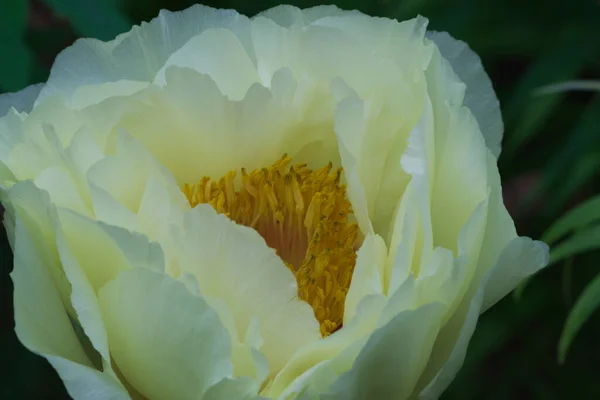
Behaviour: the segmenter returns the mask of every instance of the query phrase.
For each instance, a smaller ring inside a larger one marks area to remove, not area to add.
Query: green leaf
[[[511,134],[507,135],[503,150],[504,155],[514,155],[516,149],[532,138],[545,122],[559,103],[562,94],[557,94],[541,97],[532,95],[535,89],[550,82],[554,82],[573,79],[578,76],[588,63],[592,62],[594,57],[599,53],[596,43],[588,42],[582,42],[580,37],[569,37],[553,45],[548,52],[539,58],[530,68],[518,84],[513,94],[509,100],[504,102],[505,106],[504,115],[507,125],[513,127]]]
[[[600,126],[600,95],[596,95],[584,112],[578,123],[570,134],[565,136],[565,141],[553,156],[552,161],[544,170],[543,179],[524,199],[523,213],[529,211],[534,203],[543,195],[549,194],[543,209],[537,211],[546,216],[555,216],[574,193],[593,177],[600,167],[599,159],[591,153],[600,145],[600,136],[597,131]]]
[[[572,80],[574,81],[569,81],[548,85],[538,88],[535,92],[536,95],[545,95],[550,94],[561,93],[571,91],[600,91],[600,81],[588,80]]]
[[[104,0],[44,0],[42,1],[56,13],[65,16],[71,23],[73,27],[80,35],[95,38],[102,40],[110,40],[115,38],[119,34],[129,30],[132,24],[128,19],[117,7],[114,3]]]
[[[588,225],[599,220],[600,220],[600,194],[584,202],[584,203],[570,211],[556,221],[545,233],[542,237],[542,241],[550,245],[556,242],[573,231],[583,228]]]
[[[584,252],[600,248],[600,225],[596,225],[579,231],[550,251],[550,259],[549,266],[567,258]]]
[[[29,82],[33,64],[33,56],[25,42],[25,33],[27,28],[28,12],[28,2],[25,0],[3,0],[0,4],[0,54],[2,54],[2,62],[0,62],[0,89],[4,91],[10,92],[19,90],[25,87]]]
[[[594,311],[600,306],[600,273],[586,287],[571,311],[564,326],[559,343],[558,354],[559,363],[564,363],[567,353],[574,338],[583,325]]]

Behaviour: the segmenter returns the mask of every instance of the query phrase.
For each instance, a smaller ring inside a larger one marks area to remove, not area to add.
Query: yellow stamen
[[[230,171],[216,182],[205,176],[198,184],[184,185],[184,192],[192,207],[202,203],[208,203],[235,222],[254,228],[277,253],[294,274],[298,282],[298,297],[310,304],[320,325],[322,335],[327,336],[342,327],[345,298],[349,288],[356,259],[356,249],[359,226],[348,221],[352,212],[350,204],[346,198],[346,186],[340,184],[342,169],[334,170],[331,164],[314,171],[303,165],[289,166],[291,160],[286,154],[272,166],[248,172],[242,168],[241,179],[236,181],[236,171]]]

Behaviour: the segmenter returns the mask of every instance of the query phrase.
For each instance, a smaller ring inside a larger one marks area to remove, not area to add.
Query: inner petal
[[[198,184],[185,184],[184,192],[192,207],[205,202],[212,205],[218,213],[224,214],[234,221],[254,229],[261,234],[268,246],[273,248],[296,277],[299,298],[310,304],[320,325],[321,335],[326,336],[334,332],[342,326],[345,298],[349,288],[356,259],[356,250],[359,239],[359,226],[350,221],[352,210],[346,195],[346,187],[340,184],[342,169],[332,171],[332,164],[313,171],[304,164],[290,166],[291,159],[286,154],[270,167],[256,169],[249,172],[242,168],[240,176],[236,171],[230,171],[217,181],[205,176]]]

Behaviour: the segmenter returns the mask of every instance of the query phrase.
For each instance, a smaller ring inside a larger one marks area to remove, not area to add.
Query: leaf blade
[[[590,316],[600,305],[600,273],[586,287],[569,314],[561,335],[558,348],[558,357],[560,364],[564,363],[569,349],[576,335]]]

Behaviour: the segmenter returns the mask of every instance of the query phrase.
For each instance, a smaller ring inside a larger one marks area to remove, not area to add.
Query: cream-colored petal
[[[169,190],[177,188],[175,185],[171,188],[160,179],[151,177],[147,180],[145,190],[137,214],[138,221],[137,230],[147,235],[154,240],[160,240],[167,237],[169,233],[169,227],[171,223],[179,223],[183,218],[184,213],[190,209],[189,203],[181,191]]]
[[[71,176],[70,171],[60,167],[50,167],[42,172],[34,181],[37,187],[47,191],[53,204],[57,206],[69,209],[86,216],[91,217],[93,212],[85,205],[77,186]]]
[[[447,262],[431,270],[438,270],[435,274],[421,279],[421,295],[423,299],[428,298],[443,303],[445,307],[441,320],[442,328],[437,337],[427,366],[422,375],[415,390],[419,392],[440,374],[449,382],[454,376],[460,366],[466,350],[455,346],[461,335],[469,336],[461,339],[460,346],[466,346],[476,322],[470,314],[479,312],[481,299],[477,300],[482,278],[478,273],[481,261],[480,250],[486,224],[487,202],[483,202],[477,208],[461,231],[457,240],[458,256],[454,260],[449,249],[444,249],[442,254]],[[459,358],[445,368],[451,357]],[[471,311],[472,307],[477,307],[477,311]]]
[[[60,357],[48,356],[47,358],[49,362],[57,371],[64,383],[68,393],[75,400],[130,400],[131,398],[126,389],[110,375]]]
[[[491,271],[491,275],[486,284],[482,312],[486,310],[513,290],[524,279],[532,275],[549,264],[549,248],[545,243],[525,237],[517,237],[510,242],[503,250],[496,264]]]
[[[85,130],[79,130],[74,135],[65,151],[68,158],[72,161],[72,165],[76,168],[77,172],[80,173],[82,178],[85,177],[88,171],[94,164],[106,156],[105,155],[94,139],[91,133]]]
[[[19,181],[37,178],[46,168],[57,166],[65,166],[65,157],[64,152],[52,125],[46,125],[40,126],[28,121],[23,121],[11,111],[5,118],[4,122],[8,125],[8,133],[2,135],[2,159],[5,164]]]
[[[434,238],[434,244],[456,251],[458,233],[476,207],[480,203],[487,197],[486,150],[485,145],[474,120],[466,108],[462,108],[459,112],[455,113],[448,129],[449,138],[442,153],[436,156],[436,175],[431,197],[431,214]]]
[[[433,48],[423,40],[429,20],[421,16],[405,21],[398,21],[394,19],[380,18],[374,18],[358,12],[343,12],[337,15],[326,15],[311,22],[312,26],[330,27],[338,30],[358,43],[369,47],[375,57],[393,60],[400,69],[413,68],[414,75],[410,74],[408,78],[415,78],[428,65]],[[406,58],[406,54],[410,54],[410,62]]]
[[[11,275],[15,286],[15,311],[16,333],[23,344],[32,351],[44,355],[54,355],[65,358],[86,366],[92,366],[72,327],[67,313],[63,305],[59,294],[54,285],[43,258],[39,256],[44,253],[21,220],[18,216],[16,220],[14,269]]]
[[[62,300],[64,307],[73,315],[70,300],[70,285],[61,267],[55,247],[56,239],[54,229],[57,219],[55,208],[51,203],[48,193],[38,188],[30,181],[24,181],[16,184],[9,189],[3,202],[6,209],[6,214],[10,214],[14,222],[18,217],[29,232],[36,244],[36,249],[43,265],[47,270],[52,278],[53,283]],[[14,251],[16,243],[16,235],[12,243]]]
[[[196,276],[202,296],[221,299],[230,311],[239,334],[245,334],[253,318],[257,319],[261,338],[264,342],[260,350],[266,356],[271,374],[278,372],[298,349],[310,343],[321,340],[318,323],[310,306],[297,298],[297,285],[295,277],[271,248],[267,247],[261,236],[253,229],[238,225],[221,215],[217,215],[210,205],[199,205],[184,216],[184,231],[174,232],[175,238],[180,244],[179,266]]]
[[[111,369],[110,362],[111,362],[106,333],[96,296],[96,292],[87,277],[85,273],[66,241],[64,234],[59,229],[57,232],[57,246],[63,269],[71,285],[71,301],[77,315],[77,319],[94,348],[101,355],[103,362],[103,368],[107,368]]]
[[[111,225],[123,227],[128,230],[133,231],[137,229],[138,221],[137,216],[128,208],[113,197],[105,190],[93,184],[90,184],[90,190],[94,212],[96,219]]]
[[[377,321],[387,301],[385,297],[380,295],[371,295],[362,299],[358,306],[355,318],[342,328],[333,334],[323,339],[305,346],[295,353],[283,370],[277,375],[275,379],[265,390],[262,395],[284,399],[295,393],[301,393],[307,385],[312,385],[313,379],[319,379],[319,385],[331,385],[340,374],[349,370],[360,350],[364,345],[366,338],[376,327]],[[327,377],[318,377],[322,373],[327,373]]]
[[[69,103],[70,108],[78,110],[100,103],[103,101],[112,97],[129,96],[142,90],[149,86],[149,82],[126,80],[121,79],[115,82],[107,82],[94,85],[81,86],[75,89]]]
[[[157,74],[154,82],[163,86],[166,82],[165,72],[170,66],[186,67],[191,68],[200,73],[209,75],[222,93],[232,99],[237,100],[243,99],[250,86],[259,81],[256,68],[249,56],[234,33],[227,29],[209,29],[192,38],[184,45],[170,56],[163,67]],[[205,56],[210,52],[210,57]]]
[[[328,377],[332,379],[326,384],[330,385],[340,373],[348,371],[365,342],[367,336],[376,328],[381,312],[388,301],[383,295],[371,295],[362,299],[357,308],[356,315],[348,324],[328,337],[305,346],[295,353],[281,372],[277,375],[275,379],[265,390],[262,395],[287,399],[290,394],[302,392],[306,385],[311,385],[312,380],[316,378],[315,374],[324,372],[331,369],[334,374],[328,373]],[[318,386],[325,384],[322,379]]]
[[[422,371],[425,367],[439,329],[440,319],[443,308],[440,304],[430,304],[414,310],[402,312],[393,318],[389,323],[373,332],[353,364],[352,369],[340,377],[331,388],[328,394],[320,398],[339,399],[346,399],[387,398],[393,393],[396,399],[408,399]]]
[[[65,243],[71,250],[75,258],[79,263],[92,287],[96,292],[108,282],[116,278],[119,272],[135,267],[142,267],[158,271],[164,270],[164,262],[162,249],[157,243],[149,242],[145,236],[84,217],[69,210],[59,209],[60,228],[65,237]]]
[[[337,103],[335,115],[335,130],[343,165],[348,182],[348,196],[352,204],[357,203],[362,209],[365,202],[370,222],[375,232],[387,240],[396,209],[410,178],[400,161],[413,128],[422,117],[425,93],[423,75],[413,84],[409,85],[402,79],[404,71],[396,68],[394,80],[386,82],[387,87],[383,88],[383,82],[373,82],[378,88],[376,96],[366,89],[359,88],[363,83],[334,81],[333,86],[334,93],[349,93],[356,91]],[[369,229],[367,224],[361,221],[363,217],[354,210],[362,230]],[[391,72],[373,70],[373,73],[380,76],[389,76]],[[397,109],[402,109],[403,113],[399,116]],[[410,98],[411,103],[400,100]],[[341,88],[342,85],[348,85],[348,89]]]
[[[19,112],[29,113],[33,106],[35,100],[44,86],[44,84],[35,84],[27,87],[18,92],[1,94],[0,97],[0,117],[5,116],[12,107]]]
[[[348,291],[344,305],[344,327],[350,322],[356,314],[359,303],[365,297],[371,295],[380,295],[384,294],[383,278],[384,270],[387,254],[387,249],[381,237],[374,234],[370,234],[366,236],[361,247],[357,253],[357,258],[350,287]]]
[[[185,285],[165,275],[141,268],[121,272],[118,277],[104,286],[99,293],[99,303],[106,326],[111,354],[123,376],[140,393],[147,398],[158,399],[199,399],[209,387],[223,379],[231,376],[232,368],[230,361],[230,340],[227,332],[220,323],[217,315],[202,298],[189,292]]]
[[[53,66],[48,82],[40,94],[36,105],[53,93],[60,93],[70,98],[79,87],[123,80],[152,82],[156,74],[164,65],[170,55],[185,44],[189,39],[209,28],[227,27],[233,30],[250,49],[247,39],[248,19],[231,10],[219,10],[203,6],[197,5],[185,10],[177,12],[161,11],[158,17],[147,23],[134,27],[131,31],[118,36],[115,40],[106,43],[93,39],[81,39],[58,55]]]
[[[432,106],[435,134],[434,147],[426,154],[435,154],[435,178],[431,187],[431,216],[434,245],[451,249],[456,255],[458,234],[474,210],[488,195],[487,168],[487,148],[476,121],[469,109],[463,106],[465,85],[459,81],[446,60],[442,58],[436,48],[427,70],[428,93]]]
[[[171,171],[178,184],[197,183],[202,177],[207,176],[217,179],[231,170],[238,170],[243,167],[250,170],[271,165],[285,153],[298,162],[310,161],[312,166],[321,167],[331,161],[338,162],[330,120],[321,108],[323,101],[314,102],[314,93],[308,88],[299,87],[288,69],[276,71],[272,78],[270,88],[255,84],[251,86],[243,99],[239,101],[232,101],[222,94],[212,79],[189,68],[169,67],[166,72],[166,86],[144,92],[139,98],[138,107],[124,115],[120,125],[141,143],[165,166]],[[297,155],[312,145],[311,152]],[[165,131],[169,136],[169,140],[165,142]]]
[[[481,263],[484,270],[481,274],[491,271],[492,275],[487,282],[483,301],[482,312],[486,310],[516,287],[521,280],[535,273],[548,264],[549,259],[548,248],[546,244],[523,237],[517,237],[514,224],[503,203],[500,178],[496,164],[496,159],[492,154],[488,154],[487,162],[488,178],[490,189],[488,219],[488,223],[481,251]]]
[[[502,138],[504,129],[499,102],[494,91],[491,80],[485,71],[477,54],[465,43],[451,37],[447,32],[428,32],[426,36],[436,44],[441,54],[450,64],[453,70],[466,85],[464,105],[470,109],[474,116],[485,139],[487,146],[497,159],[500,155]]]
[[[160,164],[148,150],[143,145],[124,131],[120,131],[117,137],[117,154],[103,159],[94,164],[88,171],[87,176],[89,183],[103,189],[131,211],[137,213],[143,197],[148,179],[152,177],[161,181],[169,192],[175,197],[183,198],[180,190],[175,183],[170,171]]]
[[[44,260],[40,255],[45,253],[18,217],[16,223],[14,254],[15,258],[15,265],[11,276],[14,283],[15,329],[20,341],[30,350],[45,357],[55,367],[71,396],[76,400],[91,399],[129,399],[128,394],[119,382],[112,375],[98,371],[93,366],[73,329],[71,321],[62,303],[60,294],[54,285]]]
[[[245,377],[232,379],[226,378],[208,389],[202,398],[202,400],[222,400],[226,399],[247,400],[259,400],[264,398],[257,395],[259,387],[256,381]]]
[[[432,355],[430,359],[430,363],[419,381],[418,388],[427,385],[422,391],[417,390],[414,394],[412,398],[418,398],[424,400],[437,400],[443,392],[450,384],[460,369],[465,358],[469,342],[476,326],[481,307],[483,290],[479,290],[473,297],[471,301],[465,302],[456,312],[460,317],[453,320],[442,329],[432,351]],[[447,350],[440,350],[440,348],[452,349],[449,356],[441,361],[443,364],[432,380],[428,369],[439,364],[440,360],[436,359],[438,354],[444,356],[448,354]],[[446,334],[450,331],[458,332],[457,336],[453,334]]]
[[[301,9],[297,7],[289,5],[279,5],[269,9],[258,14],[257,17],[264,17],[272,20],[282,27],[289,27],[293,25],[300,25],[298,26],[308,25],[321,18],[336,16],[341,16],[358,14],[358,11],[346,11],[332,5],[327,5],[317,6],[305,9]]]

